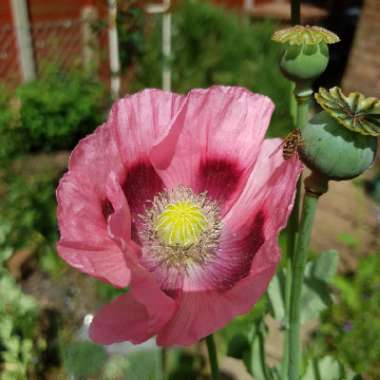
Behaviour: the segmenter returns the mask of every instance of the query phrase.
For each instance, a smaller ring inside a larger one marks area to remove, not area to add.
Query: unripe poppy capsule
[[[312,26],[304,26],[298,25],[293,27],[278,31],[273,35],[272,39],[277,42],[284,44],[280,60],[280,68],[284,75],[289,79],[296,82],[302,81],[311,82],[325,71],[329,60],[329,53],[328,44],[339,42],[339,38],[333,33],[323,28]]]
[[[285,47],[281,56],[280,63],[280,68],[285,77],[293,81],[303,80],[310,81],[320,76],[326,69],[329,59],[329,51],[327,45],[322,42],[320,44],[314,45],[289,45]]]
[[[354,178],[362,173],[371,166],[376,156],[377,144],[377,138],[356,133],[345,128],[340,124],[324,110],[316,115],[310,120],[302,131],[303,144],[298,151],[302,160],[310,169],[326,176],[327,178],[335,180],[342,180]]]

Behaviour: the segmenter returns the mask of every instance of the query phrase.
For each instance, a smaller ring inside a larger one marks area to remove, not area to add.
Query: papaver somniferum
[[[60,238],[58,249],[60,256],[73,267],[117,287],[129,287],[128,291],[100,309],[90,327],[90,336],[96,343],[105,344],[126,341],[138,344],[156,335],[158,345],[189,345],[223,327],[237,315],[247,313],[263,293],[275,272],[279,260],[278,233],[285,225],[293,204],[297,179],[302,167],[297,157],[284,161],[279,148],[280,139],[264,139],[274,106],[269,98],[238,87],[215,86],[208,89],[194,89],[185,96],[158,90],[146,90],[117,101],[113,107],[107,122],[81,141],[71,154],[68,171],[61,180],[57,191]]]

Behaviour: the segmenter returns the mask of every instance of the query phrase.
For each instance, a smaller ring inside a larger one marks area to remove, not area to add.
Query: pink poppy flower
[[[237,315],[247,313],[266,289],[279,261],[278,233],[284,227],[293,204],[295,185],[302,167],[296,156],[285,162],[278,148],[280,139],[263,140],[274,108],[270,99],[242,88],[216,86],[209,89],[196,89],[184,96],[158,90],[146,90],[116,102],[106,123],[80,142],[71,155],[68,171],[61,180],[57,191],[59,228],[61,236],[58,246],[59,255],[75,268],[117,287],[129,287],[128,292],[101,308],[91,324],[90,335],[95,342],[106,344],[127,340],[138,344],[156,335],[158,345],[189,345],[223,327]]]

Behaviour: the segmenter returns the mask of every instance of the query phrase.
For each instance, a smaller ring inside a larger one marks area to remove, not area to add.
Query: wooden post
[[[162,50],[164,63],[163,67],[162,78],[162,86],[163,90],[170,91],[171,89],[171,61],[170,63],[171,55],[171,13],[170,8],[171,4],[171,0],[164,0],[164,8],[168,10],[163,13],[162,28]]]
[[[108,29],[109,49],[109,60],[111,76],[111,95],[113,99],[117,99],[119,97],[121,84],[120,72],[121,68],[120,65],[119,48],[118,44],[117,19],[117,0],[108,0],[108,9],[109,25]]]
[[[254,0],[244,0],[244,10],[249,11],[251,11],[254,7]]]
[[[163,4],[150,4],[145,7],[146,12],[152,14],[162,14],[162,46],[163,62],[164,60],[162,71],[162,88],[167,91],[171,90],[171,30],[171,0],[163,0]]]
[[[35,79],[36,75],[36,70],[33,50],[30,25],[26,0],[11,0],[12,15],[15,27],[17,45],[20,68],[21,68],[22,78],[24,82]]]
[[[83,65],[86,70],[97,70],[99,66],[99,45],[96,33],[95,34],[93,26],[97,19],[97,9],[93,6],[84,6],[81,11],[82,28],[83,48]]]

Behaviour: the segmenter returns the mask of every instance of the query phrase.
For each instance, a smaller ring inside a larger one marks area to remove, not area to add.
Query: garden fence
[[[0,82],[10,87],[14,87],[22,82],[25,77],[23,73],[21,50],[27,48],[17,37],[20,27],[24,33],[26,28],[30,41],[27,42],[31,51],[28,64],[32,73],[32,78],[37,77],[43,78],[52,67],[67,69],[92,67],[97,66],[103,75],[107,72],[107,66],[103,59],[107,57],[107,22],[96,17],[96,12],[90,7],[84,7],[80,17],[49,21],[39,21],[31,23],[30,27],[18,26],[7,24],[0,26]]]

